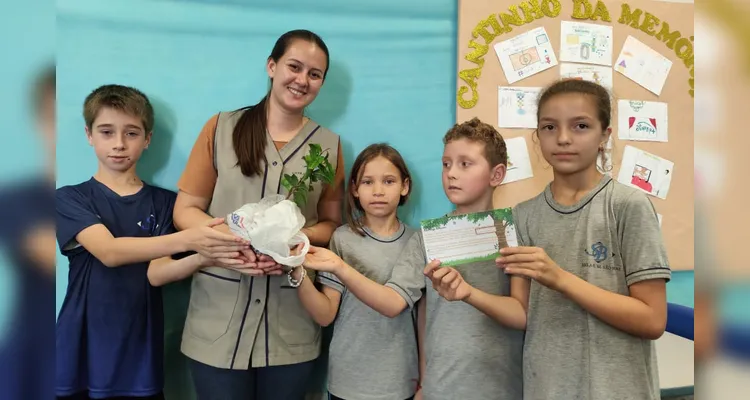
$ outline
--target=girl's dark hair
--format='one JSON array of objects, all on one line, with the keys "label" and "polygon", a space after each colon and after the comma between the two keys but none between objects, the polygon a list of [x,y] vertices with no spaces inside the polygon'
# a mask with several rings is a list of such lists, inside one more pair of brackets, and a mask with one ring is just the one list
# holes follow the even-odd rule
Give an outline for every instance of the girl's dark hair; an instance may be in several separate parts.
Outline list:
[{"label": "girl's dark hair", "polygon": [[[233,130],[233,145],[242,174],[249,177],[262,174],[265,161],[265,149],[267,145],[267,126],[268,98],[271,88],[257,104],[236,110],[236,112],[242,112]],[[329,58],[329,51],[326,45],[318,35],[308,30],[293,30],[283,34],[277,40],[268,59],[273,59],[276,63],[284,55],[294,40],[302,40],[313,43],[323,51],[326,57],[326,68],[323,74],[324,80],[328,70]]]},{"label": "girl's dark hair", "polygon": [[401,154],[391,146],[385,143],[378,143],[370,145],[361,152],[360,152],[352,166],[347,193],[347,197],[346,210],[348,218],[348,224],[351,229],[363,236],[365,235],[362,220],[364,211],[359,199],[354,196],[362,177],[366,165],[375,158],[382,156],[391,162],[399,171],[401,176],[402,182],[409,182],[409,189],[406,195],[401,196],[399,202],[399,206],[404,205],[408,199],[412,189],[412,184],[411,175]]},{"label": "girl's dark hair", "polygon": [[[578,94],[587,95],[594,101],[597,112],[597,117],[602,127],[603,132],[611,126],[612,112],[611,97],[607,89],[597,83],[580,79],[563,79],[552,84],[542,91],[538,100],[537,109],[537,121],[539,121],[541,110],[544,104],[552,98],[558,95],[569,94]],[[600,148],[599,152],[602,159],[602,165],[606,170],[611,170],[611,166],[607,169],[606,148]],[[538,135],[538,128],[535,133]]]}]

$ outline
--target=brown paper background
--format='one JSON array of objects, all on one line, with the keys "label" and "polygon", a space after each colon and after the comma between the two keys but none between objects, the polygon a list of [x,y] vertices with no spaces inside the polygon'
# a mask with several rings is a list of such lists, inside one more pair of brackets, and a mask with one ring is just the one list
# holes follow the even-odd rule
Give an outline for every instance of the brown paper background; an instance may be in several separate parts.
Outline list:
[{"label": "brown paper background", "polygon": [[[671,60],[673,64],[659,97],[617,72],[613,73],[613,101],[612,136],[614,146],[611,153],[613,164],[612,176],[616,179],[625,145],[630,145],[671,161],[675,164],[670,189],[666,200],[649,196],[658,213],[662,215],[662,232],[671,266],[675,270],[692,270],[694,266],[694,164],[693,160],[694,142],[694,102],[689,93],[689,71],[682,60],[663,42],[638,29],[619,23],[622,1],[603,0],[609,11],[611,22],[572,19],[574,0],[560,0],[561,12],[556,18],[545,17],[519,27],[512,25],[513,31],[496,36],[485,55],[481,76],[477,79],[479,100],[473,108],[465,109],[457,104],[457,123],[477,117],[497,128],[498,112],[498,86],[531,87],[546,86],[559,79],[560,22],[564,20],[613,25],[613,64],[629,34]],[[551,42],[559,65],[509,85],[492,45],[543,25]],[[668,102],[668,143],[618,140],[616,106],[619,99]],[[508,207],[539,194],[552,179],[551,167],[544,161],[531,129],[498,129],[505,139],[523,136],[527,141],[534,177],[500,186],[494,194],[494,207]],[[508,11],[510,6],[521,4],[520,0],[459,0],[458,23],[458,50],[457,71],[478,66],[464,57],[473,50],[467,45],[472,38],[472,31],[481,20],[487,19],[490,15]],[[627,1],[632,11],[638,8],[668,23],[670,31],[679,30],[682,38],[692,36],[694,31],[694,9],[692,4],[655,2],[642,0]],[[467,86],[459,77],[457,87]],[[484,45],[484,39],[480,36],[474,40]],[[471,99],[470,90],[462,97]],[[661,22],[655,29],[660,30]],[[594,6],[597,1],[590,0]]]}]

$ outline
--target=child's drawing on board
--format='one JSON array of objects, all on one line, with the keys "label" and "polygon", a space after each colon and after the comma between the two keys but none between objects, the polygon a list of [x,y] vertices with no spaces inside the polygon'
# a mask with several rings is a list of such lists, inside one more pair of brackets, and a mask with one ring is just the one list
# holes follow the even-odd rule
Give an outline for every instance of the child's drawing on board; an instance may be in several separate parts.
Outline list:
[{"label": "child's drawing on board", "polygon": [[650,193],[653,191],[653,187],[650,181],[651,173],[651,169],[641,165],[636,164],[634,168],[632,176],[631,183],[632,184]]},{"label": "child's drawing on board", "polygon": [[670,187],[674,164],[670,161],[631,146],[626,146],[623,156],[622,167],[618,176],[618,181],[640,189],[649,194],[664,199],[667,195]]}]

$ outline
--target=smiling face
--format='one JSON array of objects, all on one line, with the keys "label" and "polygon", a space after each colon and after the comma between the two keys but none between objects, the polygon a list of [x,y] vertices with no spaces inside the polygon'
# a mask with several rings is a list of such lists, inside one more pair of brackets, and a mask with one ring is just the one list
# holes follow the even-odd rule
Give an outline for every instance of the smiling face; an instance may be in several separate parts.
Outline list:
[{"label": "smiling face", "polygon": [[272,81],[270,97],[273,102],[288,112],[299,113],[315,99],[318,94],[323,83],[328,64],[328,57],[325,51],[313,42],[302,39],[291,39],[284,53],[277,60],[270,56],[267,63],[267,72]]},{"label": "smiling face", "polygon": [[90,128],[86,127],[86,134],[90,144],[94,149],[99,162],[100,168],[113,172],[122,173],[127,172],[134,168],[144,149],[148,147],[151,137],[151,133],[145,131],[142,121],[138,118],[111,107],[104,107],[99,111]]},{"label": "smiling face", "polygon": [[407,196],[409,192],[409,180],[403,178],[398,168],[389,160],[382,156],[378,156],[365,164],[359,180],[353,188],[353,195],[358,201],[367,216],[382,218],[395,213],[403,196]]},{"label": "smiling face", "polygon": [[578,93],[561,93],[548,98],[539,109],[539,119],[537,132],[543,157],[552,167],[556,174],[570,175],[596,169],[597,158],[603,150],[611,132],[611,128],[604,129],[598,117],[598,112],[595,100],[591,95]]}]

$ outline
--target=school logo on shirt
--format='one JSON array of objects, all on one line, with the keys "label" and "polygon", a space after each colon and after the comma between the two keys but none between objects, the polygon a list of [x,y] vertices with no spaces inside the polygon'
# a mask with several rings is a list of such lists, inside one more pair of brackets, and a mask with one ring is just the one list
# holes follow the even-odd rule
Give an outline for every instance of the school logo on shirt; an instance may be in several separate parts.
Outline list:
[{"label": "school logo on shirt", "polygon": [[584,249],[585,254],[593,259],[594,263],[588,262],[581,263],[583,268],[592,268],[608,270],[619,270],[620,268],[616,266],[611,262],[606,264],[601,264],[608,260],[612,260],[609,256],[614,256],[614,253],[610,254],[607,246],[600,241],[593,243],[589,249]]},{"label": "school logo on shirt", "polygon": [[152,214],[151,213],[148,217],[143,220],[139,221],[137,224],[142,230],[147,231],[153,231],[159,228],[159,224],[156,221],[156,217]]},{"label": "school logo on shirt", "polygon": [[608,250],[606,246],[601,242],[597,242],[592,244],[590,250],[585,250],[586,254],[594,258],[594,259],[598,264],[606,260],[608,256]]}]

